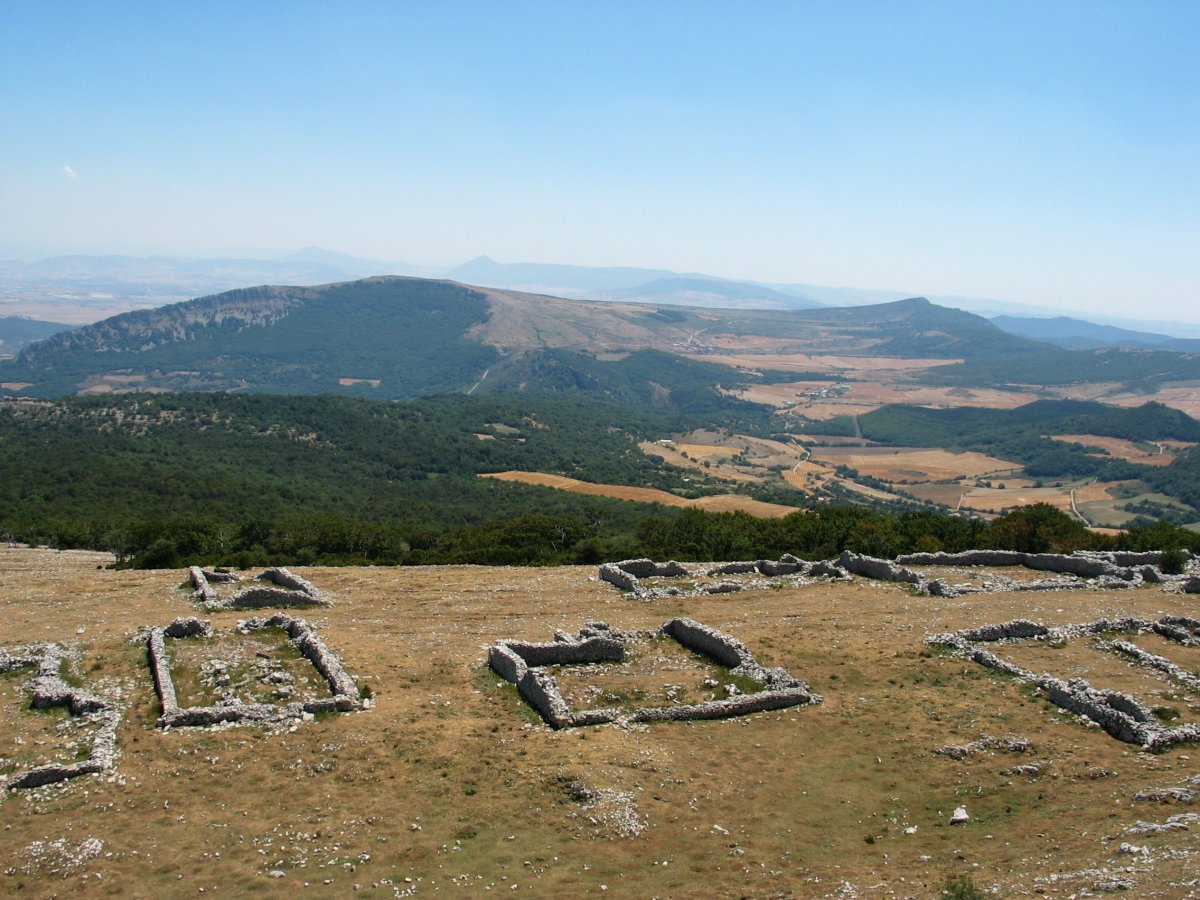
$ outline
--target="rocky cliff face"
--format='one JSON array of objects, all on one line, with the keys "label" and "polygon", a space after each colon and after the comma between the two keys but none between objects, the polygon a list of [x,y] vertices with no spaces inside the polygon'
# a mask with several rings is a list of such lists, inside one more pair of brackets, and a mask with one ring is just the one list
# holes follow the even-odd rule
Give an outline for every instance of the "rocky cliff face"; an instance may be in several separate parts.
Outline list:
[{"label": "rocky cliff face", "polygon": [[201,328],[226,325],[241,327],[269,324],[286,316],[292,309],[315,299],[318,289],[261,286],[222,293],[152,310],[141,310],[123,314],[75,330],[62,332],[25,349],[18,357],[20,362],[35,365],[69,350],[134,352],[172,341],[188,340]]}]

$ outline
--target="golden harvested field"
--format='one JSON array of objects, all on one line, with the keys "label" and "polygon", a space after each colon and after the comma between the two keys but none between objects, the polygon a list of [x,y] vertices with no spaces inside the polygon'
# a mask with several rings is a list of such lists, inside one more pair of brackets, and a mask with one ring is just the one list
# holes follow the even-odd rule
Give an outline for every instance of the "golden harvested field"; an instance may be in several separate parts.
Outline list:
[{"label": "golden harvested field", "polygon": [[945,484],[928,483],[922,484],[906,485],[904,489],[920,499],[954,508],[958,507],[960,500],[970,487],[959,484]]},{"label": "golden harvested field", "polygon": [[1069,399],[1096,399],[1112,405],[1130,407],[1140,406],[1148,402],[1159,402],[1180,410],[1193,417],[1200,417],[1200,384],[1166,384],[1151,392],[1126,392],[1120,383],[1090,383],[1081,385],[1047,388],[1055,395]]},{"label": "golden harvested field", "polygon": [[940,481],[960,477],[976,477],[995,472],[1006,472],[1021,468],[1017,464],[975,452],[955,453],[943,450],[871,447],[813,447],[812,452],[813,459],[834,466],[843,465],[855,469],[861,474],[892,482]]},{"label": "golden harvested field", "polygon": [[1166,466],[1174,462],[1176,455],[1169,450],[1193,445],[1182,442],[1170,442],[1170,447],[1166,442],[1162,442],[1153,449],[1148,449],[1132,441],[1118,438],[1082,434],[1084,435],[1056,435],[1051,437],[1056,440],[1071,443],[1077,443],[1101,448],[1108,456],[1123,459],[1143,465]]},{"label": "golden harvested field", "polygon": [[1094,482],[1074,489],[1076,503],[1101,502],[1112,500],[1110,489],[1114,487],[1119,483],[1104,483]]},{"label": "golden harvested field", "polygon": [[743,399],[787,409],[812,419],[825,420],[835,415],[865,413],[886,404],[901,404],[951,408],[966,406],[1000,409],[1010,409],[1037,400],[1036,394],[996,389],[925,387],[901,380],[878,379],[841,383],[825,397],[819,394],[830,389],[830,382],[806,381],[753,385],[737,394]]},{"label": "golden harvested field", "polygon": [[725,447],[711,445],[688,443],[677,443],[677,449],[682,453],[686,453],[691,457],[703,459],[709,457],[729,454],[730,450]]},{"label": "golden harvested field", "polygon": [[[960,363],[963,359],[942,359],[938,358],[916,359],[893,357],[828,355],[804,353],[760,353],[737,351],[736,352],[702,353],[685,354],[691,358],[706,362],[718,363],[742,369],[811,372],[825,371],[851,374],[856,372],[887,373],[909,372]],[[736,346],[746,346],[750,339],[739,339]]]},{"label": "golden harvested field", "polygon": [[967,491],[962,502],[962,507],[997,513],[1009,508],[1031,505],[1038,503],[1047,503],[1065,511],[1070,511],[1071,501],[1070,488],[1044,487],[996,488],[974,487]]},{"label": "golden harvested field", "polygon": [[[731,457],[739,451],[726,445],[702,445],[694,443],[677,444],[673,449],[656,442],[647,441],[639,443],[639,448],[646,454],[660,457],[671,464],[685,468],[690,468],[704,472],[714,477],[733,482],[744,483],[759,481],[758,477],[737,470],[730,465],[718,462],[719,458],[725,456]],[[711,464],[706,468],[704,464],[706,460]]]},{"label": "golden harvested field", "polygon": [[[1134,801],[1139,790],[1187,786],[1200,772],[1194,748],[1148,756],[1085,725],[971,663],[922,651],[924,633],[1023,617],[1050,624],[1137,615],[1195,614],[1195,599],[1148,589],[919,598],[901,585],[855,582],[647,602],[631,602],[585,567],[533,570],[474,567],[298,569],[337,603],[308,615],[376,703],[366,712],[324,717],[275,734],[255,727],[161,732],[144,652],[129,640],[139,629],[196,612],[179,586],[184,573],[98,571],[99,555],[0,548],[0,645],[52,639],[77,647],[84,683],[124,691],[117,772],[1,798],[0,891],[27,896],[175,896],[204,894],[314,897],[509,894],[545,897],[934,897],[948,877],[969,875],[980,888],[1006,895],[1078,896],[1121,880],[1136,897],[1188,897],[1200,869],[1200,828],[1131,835],[1138,822],[1161,823],[1190,807]],[[600,618],[625,629],[653,627],[684,614],[741,638],[764,665],[784,666],[824,696],[824,704],[722,721],[551,731],[484,668],[487,645],[502,637],[542,640]],[[956,761],[934,750],[1010,733],[1034,742],[1026,754],[989,749]],[[15,744],[20,716],[4,717],[0,742]],[[225,632],[238,616],[224,611],[210,617]],[[950,813],[962,804],[971,821],[950,827]],[[1014,774],[1013,765],[1039,763],[1042,774]],[[1148,850],[1122,853],[1123,842]]]},{"label": "golden harvested field", "polygon": [[508,471],[499,473],[490,473],[479,476],[505,481],[513,481],[550,487],[577,493],[611,497],[618,499],[680,507],[696,507],[713,511],[743,511],[758,517],[769,518],[787,515],[797,511],[795,507],[768,503],[733,494],[709,496],[692,499],[685,498],[657,489],[589,483],[563,476],[533,472]]}]

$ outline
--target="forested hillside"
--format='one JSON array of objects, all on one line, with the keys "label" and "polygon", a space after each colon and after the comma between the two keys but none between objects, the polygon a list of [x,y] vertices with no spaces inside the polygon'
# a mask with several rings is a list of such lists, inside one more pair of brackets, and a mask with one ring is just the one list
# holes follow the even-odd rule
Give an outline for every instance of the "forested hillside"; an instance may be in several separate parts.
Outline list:
[{"label": "forested hillside", "polygon": [[489,311],[482,294],[451,283],[413,279],[370,279],[319,288],[253,288],[196,300],[163,309],[134,312],[54,337],[26,349],[15,362],[0,363],[0,381],[33,383],[27,394],[50,396],[74,393],[104,375],[115,376],[123,389],[146,387],[186,390],[242,389],[287,394],[345,393],[393,399],[467,388],[500,356],[494,348],[467,337],[467,331],[486,320]]},{"label": "forested hillside", "polygon": [[961,366],[947,367],[929,377],[929,383],[977,386],[1023,385],[1060,385],[1111,382],[1144,389],[1151,389],[1166,382],[1191,381],[1200,378],[1200,354],[1154,349],[1135,349],[1106,347],[1092,350],[1069,350],[1052,348],[987,359],[971,359]]},{"label": "forested hillside", "polygon": [[[1082,401],[1039,401],[1009,410],[972,407],[945,409],[890,405],[856,418],[862,436],[878,443],[895,446],[935,447],[976,451],[1023,464],[1026,475],[1047,479],[1093,477],[1106,481],[1137,479],[1174,498],[1200,511],[1200,448],[1187,449],[1168,466],[1148,466],[1091,452],[1087,445],[1053,440],[1051,435],[1068,434],[1106,436],[1138,442],[1173,441],[1200,443],[1200,423],[1180,411],[1158,403],[1149,403],[1133,409]],[[825,427],[834,433],[853,434],[854,422],[836,419]]]},{"label": "forested hillside", "polygon": [[[695,559],[777,556],[785,551],[825,557],[847,549],[883,555],[915,549],[964,549],[978,544],[1064,548],[1112,545],[1056,511],[1016,511],[1000,522],[1025,522],[1018,528],[919,511],[896,516],[860,508],[822,508],[766,521],[735,513],[677,510],[479,478],[478,473],[523,469],[559,473],[598,482],[666,488],[686,497],[722,489],[697,469],[679,470],[639,451],[635,441],[683,431],[713,419],[588,395],[494,393],[433,397],[401,404],[341,398],[221,394],[153,395],[0,403],[0,530],[4,537],[61,546],[108,549],[134,565],[313,563],[449,563],[533,564],[583,562],[648,554]],[[1198,538],[1168,528],[1163,534],[1187,545]]]},{"label": "forested hillside", "polygon": [[[730,310],[579,301],[474,288],[453,282],[393,276],[314,287],[254,287],[116,316],[27,346],[15,360],[0,361],[0,394],[44,397],[97,392],[231,390],[292,394],[334,393],[383,399],[405,399],[439,392],[472,390],[489,378],[506,388],[548,380],[550,389],[582,389],[628,395],[630,378],[667,387],[672,371],[693,382],[702,371],[710,389],[747,376],[731,366],[687,369],[678,356],[694,357],[742,346],[783,354],[829,354],[983,360],[1037,351],[1044,346],[1004,332],[979,316],[934,305],[921,298],[842,310]],[[602,365],[611,355],[656,351],[625,366]]]}]

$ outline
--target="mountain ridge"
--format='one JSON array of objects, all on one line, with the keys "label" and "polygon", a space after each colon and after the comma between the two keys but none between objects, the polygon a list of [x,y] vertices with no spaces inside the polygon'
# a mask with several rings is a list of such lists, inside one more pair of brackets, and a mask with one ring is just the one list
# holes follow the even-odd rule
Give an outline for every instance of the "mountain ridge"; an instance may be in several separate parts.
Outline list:
[{"label": "mountain ridge", "polygon": [[257,286],[201,297],[157,309],[128,312],[26,347],[15,361],[0,366],[0,383],[34,385],[14,393],[132,390],[248,390],[293,393],[335,392],[399,399],[442,390],[468,390],[500,359],[531,350],[570,350],[591,355],[652,349],[699,359],[716,350],[741,345],[783,354],[816,352],[881,356],[989,359],[1048,350],[1047,346],[1007,334],[986,320],[967,312],[939,307],[920,297],[874,306],[801,310],[738,310],[576,300],[470,286],[451,281],[398,276],[379,276],[318,286]]}]

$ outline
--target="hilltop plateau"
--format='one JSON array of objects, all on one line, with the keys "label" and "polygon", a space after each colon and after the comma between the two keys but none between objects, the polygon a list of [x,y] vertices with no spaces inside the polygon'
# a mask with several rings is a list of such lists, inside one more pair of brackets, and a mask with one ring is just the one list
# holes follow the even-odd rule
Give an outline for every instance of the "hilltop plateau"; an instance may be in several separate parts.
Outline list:
[{"label": "hilltop plateau", "polygon": [[[915,596],[907,585],[841,581],[712,596],[635,601],[595,577],[595,567],[298,569],[334,603],[306,614],[371,702],[364,712],[324,714],[289,727],[156,728],[159,706],[139,633],[198,612],[178,570],[135,572],[98,569],[105,555],[0,547],[0,647],[55,640],[68,648],[67,676],[121,703],[117,761],[111,773],[1,795],[0,884],[9,894],[93,896],[191,893],[392,897],[461,890],[552,895],[767,897],[934,896],[953,883],[1003,895],[1063,896],[1120,889],[1137,896],[1183,897],[1195,889],[1200,831],[1186,802],[1198,789],[1194,748],[1145,753],[1049,703],[1026,685],[925,646],[926,633],[1026,618],[1051,625],[1172,613],[1195,616],[1195,600],[1151,585],[1126,591],[987,592],[955,598]],[[822,697],[822,703],[725,720],[551,729],[487,665],[487,647],[505,637],[537,642],[601,619],[620,629],[653,628],[681,614],[738,637],[764,665],[784,667]],[[1200,712],[1192,692],[1136,673],[1080,639],[1064,648],[1000,648],[1005,652],[1046,654],[1057,675],[1083,674],[1104,687],[1140,691],[1188,722]],[[18,706],[23,675],[4,674],[0,744],[15,761],[57,750],[65,716]],[[588,665],[571,677],[600,691],[643,689],[656,700],[704,690],[693,660],[683,654],[626,674]],[[244,612],[200,613],[224,635]],[[960,806],[968,821],[949,823]]]}]

